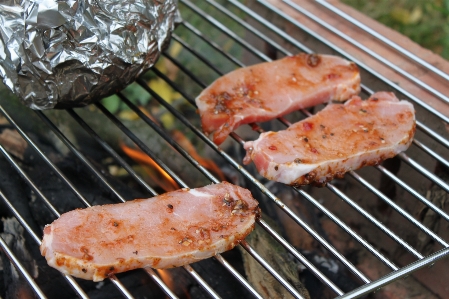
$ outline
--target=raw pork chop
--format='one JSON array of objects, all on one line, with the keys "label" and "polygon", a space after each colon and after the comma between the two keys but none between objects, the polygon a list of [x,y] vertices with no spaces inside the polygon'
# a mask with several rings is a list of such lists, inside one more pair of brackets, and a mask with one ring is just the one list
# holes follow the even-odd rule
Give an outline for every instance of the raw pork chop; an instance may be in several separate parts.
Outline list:
[{"label": "raw pork chop", "polygon": [[248,151],[243,163],[248,164],[253,160],[260,174],[269,179],[291,185],[300,185],[313,183],[317,185],[323,184],[335,177],[343,177],[346,172],[368,165],[375,165],[407,149],[411,143],[415,130],[415,117],[413,105],[406,101],[399,101],[393,93],[383,92],[377,92],[364,102],[357,95],[344,104],[331,104],[315,115],[293,125],[284,131],[263,133],[256,141],[245,142],[244,148]]},{"label": "raw pork chop", "polygon": [[299,55],[284,58],[273,62],[263,63],[233,71],[215,81],[196,98],[196,103],[201,117],[203,131],[207,134],[213,133],[213,139],[216,144],[221,144],[232,131],[243,124],[267,121],[299,109],[313,106],[333,100],[343,101],[360,92],[360,76],[357,66],[353,63],[335,56],[311,54],[297,54]]},{"label": "raw pork chop", "polygon": [[255,221],[261,215],[257,202],[246,189],[225,182],[196,189],[182,189],[148,199],[140,199],[118,204],[98,206],[76,210],[66,213],[45,228],[42,244],[40,248],[49,265],[67,274],[86,279],[100,281],[112,274],[142,267],[167,268],[179,266],[198,261],[233,248],[253,230]]}]

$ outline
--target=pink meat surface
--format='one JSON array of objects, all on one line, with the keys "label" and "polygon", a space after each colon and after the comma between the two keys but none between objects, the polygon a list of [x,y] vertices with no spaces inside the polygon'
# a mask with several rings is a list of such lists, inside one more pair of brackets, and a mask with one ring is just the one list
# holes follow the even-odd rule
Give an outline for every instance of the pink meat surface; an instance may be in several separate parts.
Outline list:
[{"label": "pink meat surface", "polygon": [[271,62],[263,63],[235,70],[216,80],[195,99],[201,118],[203,131],[207,134],[213,133],[213,141],[217,144],[221,144],[231,132],[241,125],[250,123],[267,121],[299,109],[313,106],[334,100],[343,101],[360,92],[360,76],[357,66],[353,63],[335,56],[311,54],[300,54]]},{"label": "pink meat surface", "polygon": [[49,265],[64,273],[81,278],[100,281],[112,274],[143,267],[168,268],[195,262],[233,248],[253,230],[255,221],[260,215],[258,204],[247,189],[224,182],[195,189],[183,189],[147,199],[140,199],[118,204],[98,206],[70,211],[45,227],[43,240],[40,248]]},{"label": "pink meat surface", "polygon": [[331,104],[316,114],[302,121],[296,123],[284,131],[263,133],[256,141],[245,142],[244,148],[248,151],[243,163],[249,164],[252,160],[260,174],[269,179],[291,185],[315,184],[320,185],[336,177],[343,177],[346,172],[370,165],[376,165],[386,159],[390,158],[407,149],[411,143],[415,132],[415,112],[412,104],[406,101],[399,101],[392,92],[377,92],[364,102],[357,96],[343,104]]}]

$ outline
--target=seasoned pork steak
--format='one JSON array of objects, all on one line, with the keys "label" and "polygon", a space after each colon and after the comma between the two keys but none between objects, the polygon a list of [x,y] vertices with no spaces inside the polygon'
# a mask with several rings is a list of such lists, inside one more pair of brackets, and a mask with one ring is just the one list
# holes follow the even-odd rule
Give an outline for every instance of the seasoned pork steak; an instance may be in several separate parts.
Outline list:
[{"label": "seasoned pork steak", "polygon": [[248,190],[228,183],[225,182],[195,189],[183,189],[147,199],[138,199],[124,203],[99,206],[76,210],[66,213],[49,225],[45,226],[41,250],[49,265],[64,273],[81,278],[100,281],[112,274],[142,267],[165,268],[176,267],[201,260],[233,248],[251,232],[260,213],[257,202]]},{"label": "seasoned pork steak", "polygon": [[363,101],[357,96],[343,104],[331,104],[316,114],[295,124],[283,131],[262,133],[256,141],[245,142],[244,148],[248,151],[243,163],[248,164],[253,161],[260,174],[269,179],[291,185],[315,184],[320,185],[336,177],[342,177],[346,172],[360,168],[367,165],[376,165],[386,159],[390,158],[407,149],[411,143],[415,132],[415,112],[412,104],[406,101],[399,101],[393,93],[379,92],[372,95],[368,100]]},{"label": "seasoned pork steak", "polygon": [[299,54],[272,62],[263,63],[233,71],[215,81],[196,98],[196,102],[201,118],[203,131],[208,134],[213,133],[213,139],[216,144],[221,144],[231,132],[241,125],[256,122],[264,122],[286,114],[298,109],[309,107],[334,100],[343,101],[360,92],[360,76],[357,66],[353,63],[335,56],[311,54]]}]

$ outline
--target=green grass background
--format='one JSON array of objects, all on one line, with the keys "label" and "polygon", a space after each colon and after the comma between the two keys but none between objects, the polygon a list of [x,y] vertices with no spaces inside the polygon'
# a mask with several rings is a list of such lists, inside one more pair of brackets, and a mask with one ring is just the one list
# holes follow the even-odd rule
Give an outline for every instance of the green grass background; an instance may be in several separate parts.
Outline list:
[{"label": "green grass background", "polygon": [[449,61],[449,0],[398,0],[394,1],[386,0],[373,0],[369,1],[361,0],[342,0],[342,2],[351,6],[369,16],[407,36],[420,45],[431,50]]}]

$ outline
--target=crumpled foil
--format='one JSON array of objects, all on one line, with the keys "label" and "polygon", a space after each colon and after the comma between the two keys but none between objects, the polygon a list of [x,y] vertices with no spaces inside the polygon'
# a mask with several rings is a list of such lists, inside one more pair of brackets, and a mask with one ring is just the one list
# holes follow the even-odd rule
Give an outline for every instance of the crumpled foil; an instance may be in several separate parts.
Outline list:
[{"label": "crumpled foil", "polygon": [[130,83],[141,73],[153,65],[168,41],[176,23],[180,21],[176,0],[0,0],[0,74],[5,84],[19,96],[26,105],[34,109],[66,108],[83,106],[115,93]]}]

